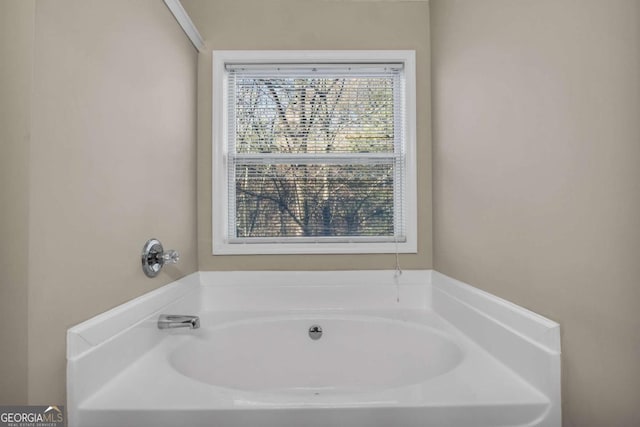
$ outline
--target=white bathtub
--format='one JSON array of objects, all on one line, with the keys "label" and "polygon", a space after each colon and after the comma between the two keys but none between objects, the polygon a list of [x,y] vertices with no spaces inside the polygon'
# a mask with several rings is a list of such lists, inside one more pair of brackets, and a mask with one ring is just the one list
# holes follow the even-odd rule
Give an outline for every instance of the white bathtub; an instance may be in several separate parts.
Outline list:
[{"label": "white bathtub", "polygon": [[[559,353],[553,349],[555,324],[498,299],[492,306],[484,293],[471,292],[465,300],[465,286],[451,286],[451,295],[432,285],[433,274],[414,274],[401,285],[401,303],[395,302],[395,289],[387,283],[360,285],[325,285],[326,273],[300,288],[294,277],[273,276],[274,286],[250,284],[253,277],[227,278],[224,286],[207,286],[207,277],[220,281],[208,273],[156,293],[69,330],[68,401],[71,427],[125,426],[294,427],[347,426],[352,427],[429,426],[475,427],[506,426],[559,426]],[[159,331],[154,325],[159,313],[200,315],[201,329]],[[473,309],[482,319],[455,313],[475,299],[485,304],[484,312]],[[313,341],[308,334],[311,325],[322,326],[322,338]],[[475,342],[463,330],[483,327]],[[494,321],[510,319],[515,330],[508,330]],[[153,314],[137,320],[151,310]]]},{"label": "white bathtub", "polygon": [[[301,314],[256,318],[240,321],[212,324],[205,313],[204,327],[169,355],[169,363],[173,369],[190,378],[213,386],[248,392],[307,396],[318,401],[318,396],[348,393],[365,393],[419,384],[450,371],[462,361],[463,353],[452,337],[442,331],[417,323],[364,315],[305,315]],[[320,339],[312,340],[307,332],[312,325],[321,325],[323,333]]]}]

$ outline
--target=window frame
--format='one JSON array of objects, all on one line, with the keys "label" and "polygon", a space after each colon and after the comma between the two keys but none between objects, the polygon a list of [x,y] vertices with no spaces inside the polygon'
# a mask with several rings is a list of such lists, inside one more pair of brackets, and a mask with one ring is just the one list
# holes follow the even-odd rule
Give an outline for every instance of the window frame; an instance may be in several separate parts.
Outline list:
[{"label": "window frame", "polygon": [[[385,253],[417,253],[417,186],[416,163],[416,91],[415,50],[397,50],[283,51],[263,50],[259,51],[215,50],[211,53],[213,58],[212,135],[212,250],[213,255],[304,254],[362,254]],[[229,242],[228,233],[229,210],[227,160],[227,90],[227,74],[225,65],[231,63],[261,64],[282,63],[330,63],[334,64],[375,63],[402,63],[404,67],[403,76],[405,92],[404,100],[405,176],[404,188],[406,240],[395,242],[370,242],[358,239],[336,242],[287,242],[245,243]]]}]

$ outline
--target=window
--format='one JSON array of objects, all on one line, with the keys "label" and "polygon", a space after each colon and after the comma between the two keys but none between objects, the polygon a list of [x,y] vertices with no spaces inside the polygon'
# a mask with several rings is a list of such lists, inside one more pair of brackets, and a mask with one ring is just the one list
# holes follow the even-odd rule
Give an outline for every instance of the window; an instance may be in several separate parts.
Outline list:
[{"label": "window", "polygon": [[416,252],[415,103],[415,68],[414,51],[214,51],[213,190],[213,254],[319,253],[373,253]]}]

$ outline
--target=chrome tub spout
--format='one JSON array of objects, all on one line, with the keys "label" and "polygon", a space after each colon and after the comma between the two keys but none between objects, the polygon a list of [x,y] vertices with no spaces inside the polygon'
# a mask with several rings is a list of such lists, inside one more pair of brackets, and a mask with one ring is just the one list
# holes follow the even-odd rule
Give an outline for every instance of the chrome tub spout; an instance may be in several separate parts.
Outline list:
[{"label": "chrome tub spout", "polygon": [[159,318],[157,324],[159,329],[166,329],[181,328],[185,327],[191,329],[196,329],[200,327],[200,321],[198,316],[188,315],[171,315],[163,314]]}]

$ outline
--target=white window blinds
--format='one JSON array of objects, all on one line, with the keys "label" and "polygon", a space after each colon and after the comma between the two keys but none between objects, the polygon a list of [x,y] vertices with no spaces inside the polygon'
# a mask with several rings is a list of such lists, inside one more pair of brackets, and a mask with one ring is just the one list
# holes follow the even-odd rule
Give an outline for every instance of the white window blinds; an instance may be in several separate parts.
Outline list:
[{"label": "white window blinds", "polygon": [[405,225],[405,182],[404,89],[402,64],[227,64],[226,113],[228,224],[229,243],[346,242],[404,242],[406,238]]}]

